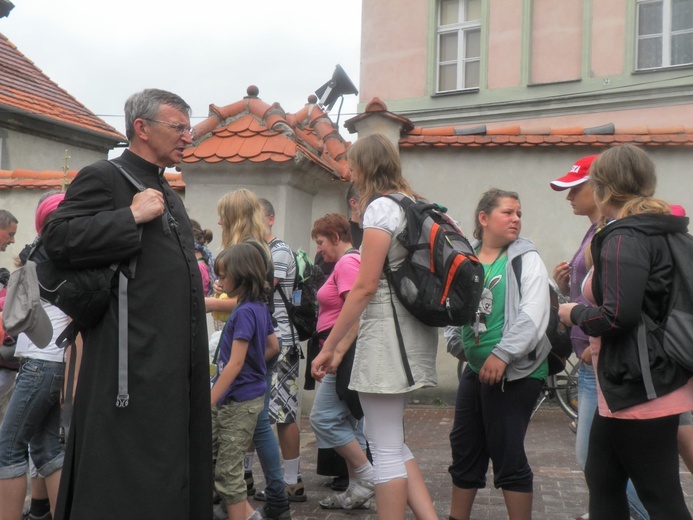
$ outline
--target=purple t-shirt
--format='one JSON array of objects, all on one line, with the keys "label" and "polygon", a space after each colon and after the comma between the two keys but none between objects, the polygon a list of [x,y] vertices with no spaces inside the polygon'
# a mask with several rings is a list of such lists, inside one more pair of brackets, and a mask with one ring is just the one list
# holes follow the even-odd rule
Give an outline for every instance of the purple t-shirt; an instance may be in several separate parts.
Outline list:
[{"label": "purple t-shirt", "polygon": [[233,341],[239,339],[248,341],[248,349],[242,369],[223,397],[220,402],[230,398],[234,401],[241,402],[256,398],[264,395],[267,389],[265,378],[266,371],[265,356],[265,350],[268,336],[274,332],[269,311],[267,305],[261,302],[244,302],[239,304],[231,314],[222,333],[220,340],[217,364],[220,375],[230,359]]},{"label": "purple t-shirt", "polygon": [[[587,274],[585,251],[588,246],[591,242],[592,238],[595,233],[597,224],[593,223],[588,230],[582,241],[581,245],[571,261],[570,284],[570,301],[587,305],[592,305],[582,296],[582,284]],[[580,357],[589,344],[589,337],[577,326],[571,327],[571,340],[574,352]]]}]

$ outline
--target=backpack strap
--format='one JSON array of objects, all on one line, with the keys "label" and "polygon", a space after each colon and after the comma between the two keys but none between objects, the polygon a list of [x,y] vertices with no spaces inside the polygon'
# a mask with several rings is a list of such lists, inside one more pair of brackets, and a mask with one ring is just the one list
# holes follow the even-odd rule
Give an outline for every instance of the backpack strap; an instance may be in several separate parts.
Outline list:
[{"label": "backpack strap", "polygon": [[[116,401],[116,407],[121,408],[127,407],[129,403],[128,376],[128,299],[127,294],[128,278],[121,269],[119,273],[118,296],[118,393]],[[134,176],[125,170],[123,166],[111,159],[110,163],[140,192],[146,191],[146,187]],[[133,256],[130,260],[128,266],[130,277],[134,278],[136,270],[137,257]],[[164,220],[164,232],[170,234],[170,228],[168,224],[170,215],[166,209],[162,217]],[[139,240],[141,241],[142,236],[142,225],[138,226]]]},{"label": "backpack strap", "polygon": [[392,294],[393,290],[391,279],[391,270],[389,260],[386,255],[384,270],[390,291],[390,302],[393,313],[395,329],[396,333],[404,370],[409,386],[413,386],[415,383],[408,360],[401,330]]},{"label": "backpack strap", "polygon": [[[415,383],[408,360],[396,309],[392,295],[394,290],[391,278],[392,272],[389,260],[389,256],[385,257],[384,270],[390,294],[390,301],[393,314],[396,335],[405,373],[409,386],[413,386]],[[414,202],[408,197],[397,194],[381,195],[397,202],[406,214],[407,207]]]},{"label": "backpack strap", "polygon": [[[511,264],[516,278],[520,300],[522,297],[522,287],[521,283],[522,269],[523,264],[522,261],[522,255],[518,255],[512,259]],[[536,348],[528,354],[528,360],[536,360]]]},{"label": "backpack strap", "polygon": [[281,281],[277,285],[280,287],[275,287],[275,291],[279,294],[285,306],[291,331],[292,339],[298,338],[298,334],[295,331],[295,326],[293,322],[293,317],[290,311],[290,306],[293,307],[293,304],[290,304],[281,286]]},{"label": "backpack strap", "polygon": [[656,399],[657,395],[654,386],[651,372],[646,335],[646,321],[653,322],[643,311],[638,324],[637,335],[637,341],[638,357],[641,369],[641,373],[648,400]]},{"label": "backpack strap", "polygon": [[77,353],[76,350],[76,337],[79,332],[75,322],[71,322],[55,341],[59,348],[63,348],[66,356],[67,348],[70,348],[70,359],[67,368],[66,384],[61,391],[61,398],[63,405],[60,412],[59,431],[59,440],[61,444],[65,444],[69,431],[73,410],[73,390],[75,377]]}]

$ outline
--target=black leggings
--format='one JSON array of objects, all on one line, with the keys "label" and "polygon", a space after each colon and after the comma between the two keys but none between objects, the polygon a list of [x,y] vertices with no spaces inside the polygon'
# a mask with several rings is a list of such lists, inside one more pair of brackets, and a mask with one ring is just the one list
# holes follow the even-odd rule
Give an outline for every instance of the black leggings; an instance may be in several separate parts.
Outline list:
[{"label": "black leggings", "polygon": [[467,366],[461,378],[456,399],[454,424],[450,436],[452,452],[452,464],[449,468],[454,486],[465,489],[475,489],[485,487],[489,457],[493,462],[495,487],[510,491],[531,493],[533,488],[533,475],[525,453],[524,440],[531,414],[543,384],[540,379],[526,378],[510,382],[506,381],[493,385],[481,384],[477,374]]},{"label": "black leggings", "polygon": [[630,519],[626,493],[627,478],[632,480],[638,496],[649,513],[651,520],[691,520],[680,485],[677,435],[679,415],[647,420],[629,420],[602,417],[597,413],[592,424],[585,473],[590,495],[589,504],[590,520],[626,520]]}]

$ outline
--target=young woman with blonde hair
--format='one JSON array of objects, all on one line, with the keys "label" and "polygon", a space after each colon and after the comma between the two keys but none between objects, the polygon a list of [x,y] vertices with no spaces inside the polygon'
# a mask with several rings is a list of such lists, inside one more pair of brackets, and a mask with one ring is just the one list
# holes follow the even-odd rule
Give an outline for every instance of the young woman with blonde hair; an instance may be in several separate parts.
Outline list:
[{"label": "young woman with blonde hair", "polygon": [[[251,243],[260,251],[265,262],[263,266],[269,286],[274,287],[274,268],[265,238],[264,212],[259,200],[251,190],[240,189],[224,194],[217,204],[217,212],[219,216],[219,224],[222,228],[222,248],[241,243]],[[262,509],[263,518],[279,519],[289,515],[289,504],[281,471],[281,462],[277,442],[270,425],[269,410],[273,374],[280,360],[273,359],[268,361],[266,377],[268,390],[265,396],[264,405],[258,417],[253,439],[265,476],[266,488],[264,495],[267,502]],[[229,313],[237,306],[237,299],[232,296],[228,298],[205,298],[207,312],[218,311]],[[270,313],[274,312],[273,298],[270,296],[267,302]],[[223,289],[218,281],[215,285],[215,291],[220,294]],[[254,492],[252,481],[245,480],[249,491]]]},{"label": "young woman with blonde hair", "polygon": [[[562,305],[559,312],[562,322],[579,326],[589,335],[602,338],[597,353],[592,346],[597,376],[599,404],[591,429],[585,474],[590,493],[589,520],[624,520],[630,518],[626,494],[626,481],[630,478],[650,517],[671,520],[690,519],[680,484],[677,433],[680,413],[693,409],[693,381],[688,373],[667,357],[662,348],[662,331],[658,326],[665,319],[673,274],[673,262],[666,238],[667,234],[687,232],[688,219],[671,215],[668,203],[653,197],[656,185],[655,167],[649,156],[639,148],[627,144],[605,150],[592,164],[589,182],[593,185],[596,202],[607,224],[595,234],[591,246],[594,268],[591,284],[583,290],[597,303],[594,307],[572,303]],[[646,352],[639,352],[639,336],[644,333]],[[641,353],[649,367],[642,368]]]},{"label": "young woman with blonde hair", "polygon": [[[404,442],[403,413],[412,391],[418,388],[435,386],[437,382],[435,367],[437,330],[426,326],[407,311],[390,289],[383,270],[386,257],[393,271],[399,268],[407,252],[396,238],[406,224],[404,213],[396,202],[380,195],[400,193],[412,198],[416,195],[403,176],[397,150],[386,136],[375,134],[360,139],[348,150],[347,158],[352,180],[359,194],[364,233],[361,248],[362,261],[355,281],[330,334],[312,365],[312,373],[318,381],[327,373],[334,373],[339,362],[333,358],[336,346],[358,326],[358,338],[349,388],[357,391],[365,416],[365,432],[374,460],[375,494],[379,519],[405,519],[407,504],[418,519],[432,520],[438,518],[417,462]],[[391,299],[394,303],[404,339],[404,346],[414,381],[412,387],[407,380],[396,334]]]}]

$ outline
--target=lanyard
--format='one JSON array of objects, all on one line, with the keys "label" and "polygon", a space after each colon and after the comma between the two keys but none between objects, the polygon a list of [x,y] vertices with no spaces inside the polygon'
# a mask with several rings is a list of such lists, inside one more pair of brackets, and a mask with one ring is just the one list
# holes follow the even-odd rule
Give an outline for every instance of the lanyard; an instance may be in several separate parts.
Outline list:
[{"label": "lanyard", "polygon": [[[494,261],[490,264],[484,264],[485,270],[485,274],[483,286],[487,288],[487,283],[488,277],[491,271],[493,266],[507,251],[508,246],[506,246],[500,250],[497,256]],[[488,265],[488,269],[486,269],[486,265]]]}]

